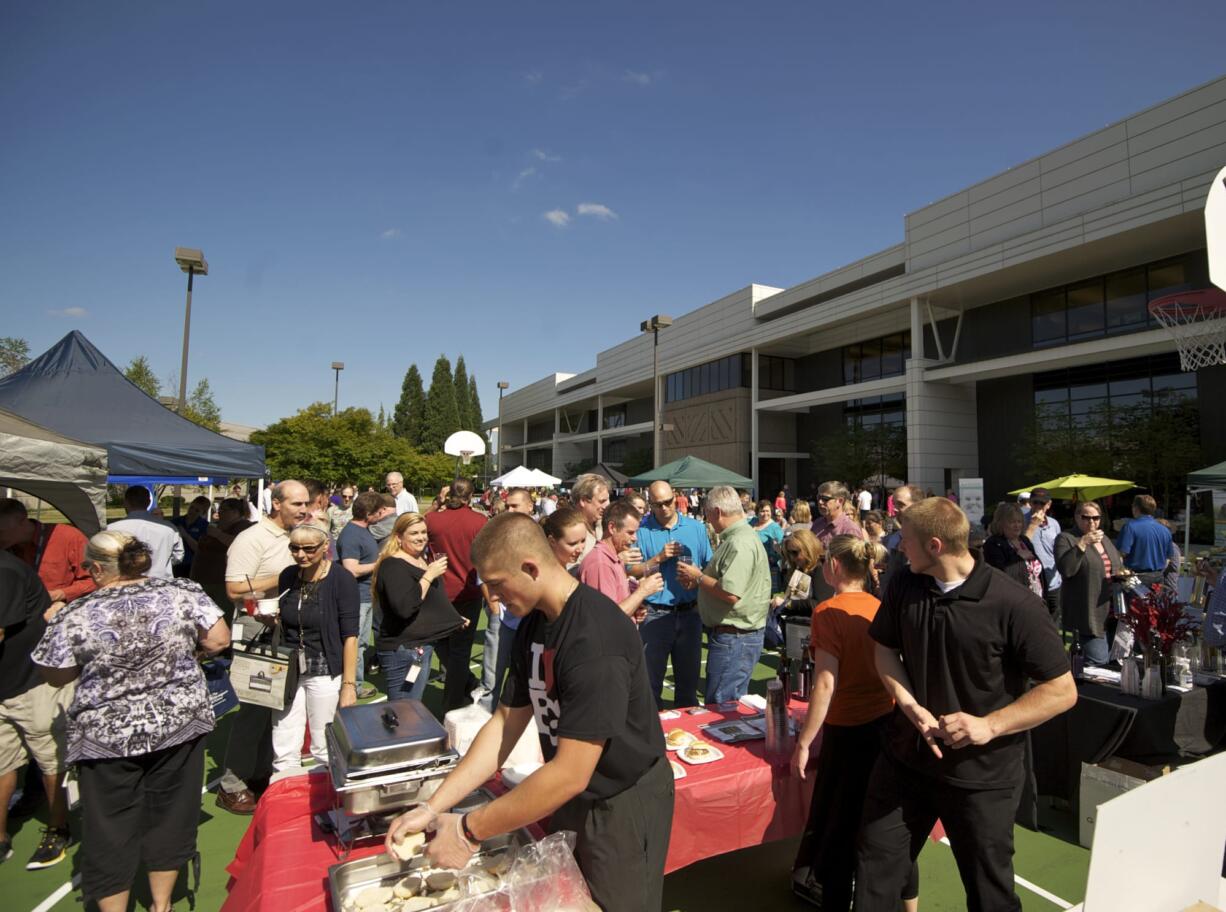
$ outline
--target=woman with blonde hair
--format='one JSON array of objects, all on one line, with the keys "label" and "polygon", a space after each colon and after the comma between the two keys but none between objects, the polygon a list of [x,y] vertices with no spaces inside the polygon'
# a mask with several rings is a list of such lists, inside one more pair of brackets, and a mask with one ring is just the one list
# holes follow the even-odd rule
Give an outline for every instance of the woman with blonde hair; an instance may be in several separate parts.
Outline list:
[{"label": "woman with blonde hair", "polygon": [[282,571],[278,583],[280,595],[278,616],[258,619],[281,626],[282,644],[294,649],[299,671],[296,692],[287,695],[287,706],[274,714],[272,731],[273,771],[281,773],[300,769],[303,738],[309,726],[312,758],[323,767],[329,762],[324,727],[334,719],[337,708],[354,705],[357,700],[356,670],[358,661],[359,597],[355,575],[328,559],[329,539],[327,531],[314,522],[299,525],[291,529],[288,546],[294,563]]},{"label": "woman with blonde hair", "polygon": [[433,556],[428,549],[428,531],[424,516],[416,512],[406,512],[398,517],[391,533],[384,543],[372,575],[372,602],[381,612],[376,639],[376,651],[385,676],[388,699],[421,699],[428,683],[434,644],[467,624],[446,596],[442,581],[448,562],[446,555]]},{"label": "woman with blonde hair", "polygon": [[[813,607],[810,637],[814,674],[808,712],[792,757],[792,770],[803,780],[809,773],[809,750],[819,730],[823,733],[809,815],[793,869],[793,891],[800,897],[828,909],[847,909],[851,906],[856,862],[856,841],[870,773],[877,760],[885,726],[894,704],[877,674],[869,628],[881,603],[864,589],[870,567],[884,558],[883,546],[845,533],[833,538],[828,545],[821,575],[836,594]],[[918,895],[918,869],[913,863],[909,882],[903,892],[904,909],[915,909]]]},{"label": "woman with blonde hair", "polygon": [[69,604],[52,619],[31,657],[49,683],[58,687],[78,681],[68,714],[67,760],[77,765],[82,801],[81,875],[84,899],[95,901],[102,912],[127,910],[130,888],[141,864],[147,870],[154,912],[168,911],[179,868],[195,856],[206,735],[214,729],[214,716],[206,684],[196,656],[197,649],[212,654],[229,646],[229,631],[221,611],[197,584],[185,579],[148,578],[152,560],[148,545],[117,531],[101,531],[89,539],[82,564],[99,588]]},{"label": "woman with blonde hair", "polygon": [[786,528],[785,537],[793,534],[798,531],[811,530],[812,526],[812,513],[809,503],[799,498],[794,504],[789,515],[789,521]]},{"label": "woman with blonde hair", "polygon": [[1001,502],[996,507],[989,529],[991,536],[984,542],[983,553],[985,562],[1001,571],[1042,598],[1046,592],[1046,581],[1042,566],[1031,540],[1024,534],[1025,522],[1021,508],[1015,502]]}]

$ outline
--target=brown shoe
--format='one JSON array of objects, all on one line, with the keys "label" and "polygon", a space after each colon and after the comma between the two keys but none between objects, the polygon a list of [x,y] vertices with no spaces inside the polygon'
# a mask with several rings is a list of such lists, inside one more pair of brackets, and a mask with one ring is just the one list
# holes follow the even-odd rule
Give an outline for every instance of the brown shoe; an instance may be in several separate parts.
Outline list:
[{"label": "brown shoe", "polygon": [[223,790],[219,789],[216,800],[216,805],[225,810],[238,815],[253,815],[257,805],[257,799],[250,790],[244,789],[236,793],[229,793]]}]

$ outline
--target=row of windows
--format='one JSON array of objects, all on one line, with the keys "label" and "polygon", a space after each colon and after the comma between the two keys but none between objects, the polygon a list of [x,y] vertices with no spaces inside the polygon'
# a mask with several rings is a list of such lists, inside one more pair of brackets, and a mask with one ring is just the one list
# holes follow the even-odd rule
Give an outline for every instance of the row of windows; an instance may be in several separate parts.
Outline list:
[{"label": "row of windows", "polygon": [[902,392],[879,396],[848,400],[844,408],[844,416],[849,426],[865,427],[888,426],[906,427],[906,411],[905,396]]},{"label": "row of windows", "polygon": [[1148,302],[1166,295],[1191,288],[1194,271],[1194,254],[1113,273],[1086,281],[1031,295],[1032,339],[1035,347],[1044,347],[1148,329],[1159,325],[1148,315]]},{"label": "row of windows", "polygon": [[1179,371],[1177,357],[1172,354],[1052,372],[1036,376],[1034,397],[1036,421],[1040,430],[1056,432],[1085,430],[1108,431],[1118,421],[1125,420],[1138,409],[1168,408],[1180,402],[1195,402],[1197,397],[1196,373]]},{"label": "row of windows", "polygon": [[910,358],[910,331],[905,331],[880,338],[846,346],[842,352],[844,384],[851,384],[904,374],[906,360]]},{"label": "row of windows", "polygon": [[[665,402],[673,402],[735,388],[748,388],[751,384],[751,355],[747,353],[739,353],[669,374],[665,379]],[[795,363],[790,359],[759,355],[759,384],[761,389],[787,391],[795,391]]]}]

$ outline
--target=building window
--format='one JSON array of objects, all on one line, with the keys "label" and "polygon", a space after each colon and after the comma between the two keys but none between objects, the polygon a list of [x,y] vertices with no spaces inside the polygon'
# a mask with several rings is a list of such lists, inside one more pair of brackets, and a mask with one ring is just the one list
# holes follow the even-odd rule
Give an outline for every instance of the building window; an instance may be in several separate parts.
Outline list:
[{"label": "building window", "polygon": [[698,396],[750,385],[745,369],[750,358],[739,353],[668,374],[665,379],[665,402],[675,402]]},{"label": "building window", "polygon": [[605,429],[620,428],[626,426],[627,413],[626,404],[605,408],[603,414]]},{"label": "building window", "polygon": [[910,333],[907,331],[843,347],[843,375],[845,384],[852,384],[905,374],[905,362],[910,356]]},{"label": "building window", "polygon": [[905,396],[902,392],[887,395],[848,400],[844,407],[844,416],[849,426],[858,427],[870,427],[887,426],[906,427],[906,411]]}]

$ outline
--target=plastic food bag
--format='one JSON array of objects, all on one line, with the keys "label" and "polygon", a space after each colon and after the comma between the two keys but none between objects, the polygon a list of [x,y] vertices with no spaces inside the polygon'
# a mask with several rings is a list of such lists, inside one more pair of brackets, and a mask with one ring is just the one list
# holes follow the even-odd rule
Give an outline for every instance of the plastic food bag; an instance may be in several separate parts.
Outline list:
[{"label": "plastic food bag", "polygon": [[539,912],[546,909],[556,912],[599,912],[599,907],[594,903],[573,855],[575,834],[563,831],[551,835],[540,841],[519,849],[499,888],[489,893],[459,900],[451,907],[451,912]]}]

